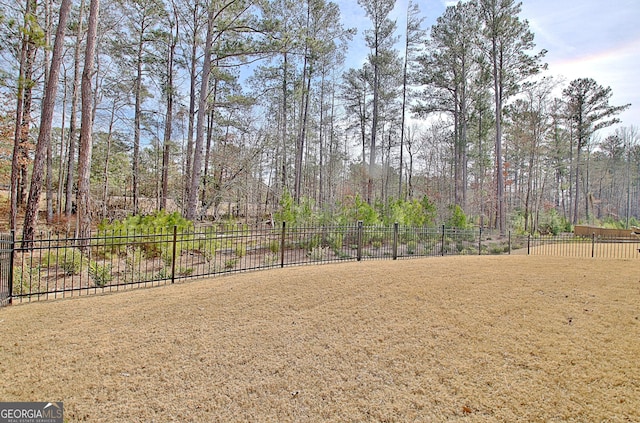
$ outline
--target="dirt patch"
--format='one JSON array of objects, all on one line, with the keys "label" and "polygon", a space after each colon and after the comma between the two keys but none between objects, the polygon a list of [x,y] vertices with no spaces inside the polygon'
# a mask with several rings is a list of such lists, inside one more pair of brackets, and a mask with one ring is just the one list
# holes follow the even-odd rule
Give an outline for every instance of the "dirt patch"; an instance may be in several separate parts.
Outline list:
[{"label": "dirt patch", "polygon": [[529,257],[522,256],[478,257],[467,256],[393,261],[373,261],[280,269],[235,275],[109,295],[13,306],[0,310],[0,398],[4,401],[63,401],[67,421],[115,422],[338,421],[640,421],[640,268],[636,260]]}]

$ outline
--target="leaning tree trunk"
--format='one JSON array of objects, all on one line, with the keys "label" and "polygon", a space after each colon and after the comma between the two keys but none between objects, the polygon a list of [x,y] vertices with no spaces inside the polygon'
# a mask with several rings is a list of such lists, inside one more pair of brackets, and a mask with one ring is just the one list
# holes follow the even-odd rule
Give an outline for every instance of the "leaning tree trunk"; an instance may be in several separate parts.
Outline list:
[{"label": "leaning tree trunk", "polygon": [[60,66],[63,58],[64,38],[67,21],[71,7],[71,0],[62,0],[57,30],[52,54],[50,71],[45,90],[41,116],[40,128],[35,152],[30,190],[25,215],[23,231],[23,246],[32,247],[41,191],[43,174],[47,148],[50,141],[54,108],[57,90]]}]

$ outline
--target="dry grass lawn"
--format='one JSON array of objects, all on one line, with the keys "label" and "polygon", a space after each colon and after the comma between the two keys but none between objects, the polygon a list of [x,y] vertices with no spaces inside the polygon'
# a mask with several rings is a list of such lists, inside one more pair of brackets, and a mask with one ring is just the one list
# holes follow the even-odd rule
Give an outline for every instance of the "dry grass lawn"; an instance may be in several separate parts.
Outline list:
[{"label": "dry grass lawn", "polygon": [[636,260],[595,259],[512,256],[471,257],[467,256],[394,261],[374,261],[288,268],[230,276],[108,295],[12,306],[0,310],[0,401],[63,401],[68,422],[435,422],[451,421],[472,422],[613,422],[640,421],[640,263]]}]

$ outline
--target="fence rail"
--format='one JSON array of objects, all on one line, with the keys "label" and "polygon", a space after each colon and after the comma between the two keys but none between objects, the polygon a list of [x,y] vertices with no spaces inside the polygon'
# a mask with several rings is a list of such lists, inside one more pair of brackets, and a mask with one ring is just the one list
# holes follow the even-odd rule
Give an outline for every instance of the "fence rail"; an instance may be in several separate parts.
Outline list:
[{"label": "fence rail", "polygon": [[639,239],[606,239],[599,237],[575,237],[571,236],[549,237],[513,236],[501,237],[481,229],[467,230],[444,228],[419,228],[398,226],[366,226],[359,222],[353,225],[316,227],[274,227],[251,228],[243,225],[211,227],[180,234],[175,227],[171,230],[98,233],[89,238],[40,236],[25,248],[12,235],[0,235],[0,304],[69,297],[167,284],[183,279],[278,267],[355,260],[403,259],[417,257],[455,255],[511,254],[514,250],[524,254],[630,258],[638,257]]}]

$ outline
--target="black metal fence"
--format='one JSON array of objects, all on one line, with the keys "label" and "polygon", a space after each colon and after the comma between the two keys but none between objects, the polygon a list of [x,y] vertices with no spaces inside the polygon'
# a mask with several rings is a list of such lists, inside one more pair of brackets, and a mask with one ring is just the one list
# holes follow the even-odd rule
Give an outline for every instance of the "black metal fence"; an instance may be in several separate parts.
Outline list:
[{"label": "black metal fence", "polygon": [[565,234],[556,236],[552,235],[546,236],[527,236],[527,254],[534,255],[577,257],[608,258],[617,258],[628,259],[640,257],[640,237],[629,238],[604,237],[593,234],[590,236],[575,236],[572,234]]},{"label": "black metal fence", "polygon": [[8,305],[11,301],[13,269],[14,236],[13,232],[9,234],[0,234],[0,306]]},{"label": "black metal fence", "polygon": [[177,280],[276,267],[355,260],[392,259],[432,256],[457,255],[510,254],[515,251],[526,254],[566,255],[600,257],[638,257],[639,240],[603,240],[599,238],[507,236],[501,237],[481,229],[420,228],[393,226],[365,226],[359,222],[352,225],[324,227],[250,227],[243,225],[210,227],[183,233],[165,230],[98,233],[89,238],[40,236],[25,249],[11,236],[0,238],[1,259],[0,298],[3,304],[92,294],[173,283]]}]

